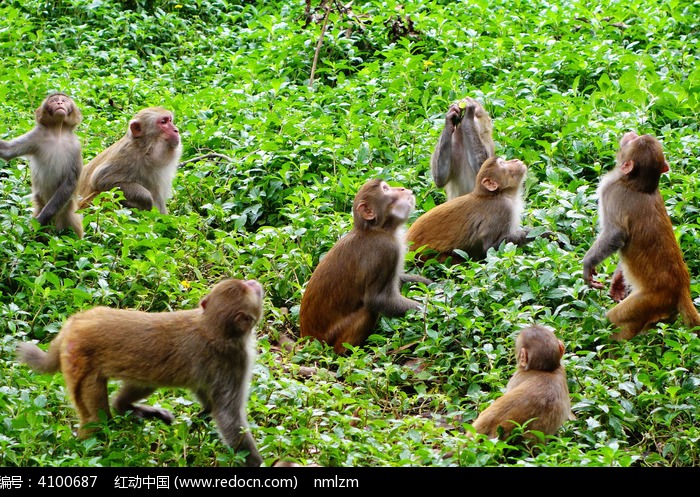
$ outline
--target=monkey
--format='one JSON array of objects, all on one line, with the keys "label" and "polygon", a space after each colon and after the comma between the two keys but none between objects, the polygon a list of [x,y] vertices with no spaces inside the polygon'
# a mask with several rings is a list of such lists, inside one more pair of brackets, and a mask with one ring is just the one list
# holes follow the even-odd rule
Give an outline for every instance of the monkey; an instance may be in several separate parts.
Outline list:
[{"label": "monkey", "polygon": [[[452,251],[456,249],[464,251],[474,260],[479,260],[484,258],[489,248],[499,246],[503,241],[512,242],[520,246],[528,243],[530,230],[520,226],[520,218],[523,208],[521,189],[527,169],[526,165],[519,159],[506,160],[500,157],[491,157],[486,160],[478,172],[476,179],[477,183],[473,191],[436,206],[418,217],[408,230],[406,236],[410,250],[419,250],[418,259],[425,260],[433,256],[430,252],[436,252],[438,261],[445,262],[451,257],[452,262],[462,262],[462,258]],[[425,246],[428,250],[419,251]]]},{"label": "monkey", "polygon": [[151,107],[140,110],[129,123],[127,131],[123,137],[93,158],[85,167],[79,181],[78,192],[81,197],[80,209],[87,207],[100,192],[118,188],[124,193],[124,203],[127,207],[150,210],[155,206],[161,214],[167,214],[166,200],[171,196],[172,184],[182,152],[182,146],[178,128],[174,125],[172,112],[161,107]]},{"label": "monkey", "polygon": [[616,166],[602,177],[598,187],[598,206],[600,233],[585,255],[583,261],[583,278],[591,288],[601,289],[605,286],[595,279],[597,265],[613,254],[619,253],[619,263],[612,280],[610,295],[618,303],[605,315],[620,330],[611,335],[614,340],[630,339],[654,326],[657,322],[674,320],[680,314],[685,324],[691,327],[700,326],[700,317],[690,296],[690,278],[688,269],[673,231],[673,227],[658,186],[661,174],[670,170],[659,141],[652,135],[638,135],[632,130],[622,136],[616,156]]},{"label": "monkey", "polygon": [[530,431],[538,431],[546,435],[554,435],[565,421],[576,419],[571,410],[566,372],[561,362],[565,347],[552,331],[544,326],[535,325],[520,330],[516,339],[515,350],[517,369],[507,384],[505,393],[480,413],[472,425],[476,433],[483,434],[491,438],[507,439],[516,425],[525,426],[524,438],[532,440],[536,438]]},{"label": "monkey", "polygon": [[96,429],[89,424],[99,421],[100,410],[110,419],[107,384],[109,379],[122,379],[122,384],[112,403],[116,412],[123,414],[130,412],[138,418],[158,418],[169,424],[175,417],[167,410],[134,403],[147,397],[159,387],[182,387],[192,390],[203,407],[203,411],[211,414],[224,441],[235,450],[247,450],[246,466],[260,466],[262,460],[248,426],[246,411],[248,392],[257,351],[254,328],[262,316],[263,290],[258,281],[229,278],[216,284],[195,309],[170,312],[150,313],[136,310],[96,307],[70,316],[45,353],[34,343],[22,342],[17,345],[17,357],[39,373],[63,372],[67,389],[80,417],[79,438],[86,438]]},{"label": "monkey", "polygon": [[474,189],[477,173],[486,159],[495,156],[495,146],[492,135],[493,129],[491,118],[484,108],[477,100],[468,97],[451,105],[446,115],[444,127],[431,157],[431,174],[437,187],[445,189],[448,201],[470,192]]},{"label": "monkey", "polygon": [[300,336],[312,336],[332,346],[337,354],[347,353],[345,343],[355,346],[362,344],[376,326],[379,316],[398,317],[405,315],[407,311],[420,309],[419,303],[400,295],[400,284],[404,282],[419,282],[430,284],[430,280],[421,276],[404,273],[405,244],[404,235],[404,226],[415,205],[415,197],[411,191],[402,187],[393,187],[378,178],[365,182],[356,195],[353,204],[353,226],[350,232],[340,239],[320,261],[307,284],[300,305]]},{"label": "monkey", "polygon": [[36,125],[32,130],[10,141],[0,140],[0,157],[6,160],[25,155],[29,160],[31,180],[33,215],[41,226],[45,226],[53,222],[59,231],[70,226],[79,238],[83,238],[82,216],[77,213],[76,189],[83,165],[81,144],[75,133],[75,128],[82,122],[82,114],[72,98],[60,91],[47,96],[35,112]]}]

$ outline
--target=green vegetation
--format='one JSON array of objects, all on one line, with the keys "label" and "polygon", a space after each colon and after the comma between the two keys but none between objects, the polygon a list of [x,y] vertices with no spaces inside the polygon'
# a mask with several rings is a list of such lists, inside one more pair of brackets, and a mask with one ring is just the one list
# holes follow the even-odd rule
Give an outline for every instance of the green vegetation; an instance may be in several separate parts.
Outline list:
[{"label": "green vegetation", "polygon": [[[0,465],[16,466],[233,466],[243,460],[218,439],[213,423],[198,417],[199,405],[187,391],[161,390],[149,400],[175,412],[173,425],[117,417],[99,436],[79,442],[72,434],[78,418],[64,392],[62,375],[37,375],[13,360],[17,340],[49,341],[70,314],[97,305],[157,311],[191,308],[214,282],[229,276],[258,279],[266,289],[266,313],[258,331],[260,353],[249,404],[252,432],[268,465],[278,458],[331,466],[696,466],[700,464],[700,338],[680,323],[666,324],[627,343],[613,343],[605,312],[612,304],[605,292],[589,290],[581,278],[583,256],[597,234],[596,191],[599,176],[612,167],[619,137],[629,128],[661,138],[671,169],[660,185],[691,273],[691,292],[700,308],[700,182],[698,178],[700,95],[700,3],[692,0],[515,1],[371,0],[354,2],[347,13],[332,4],[311,88],[309,80],[324,18],[317,1],[306,19],[305,2],[198,0],[5,0],[0,7],[0,138],[8,139],[32,128],[33,111],[49,91],[64,90],[74,97],[85,117],[78,130],[86,162],[124,133],[129,119],[143,107],[160,104],[173,110],[185,146],[167,216],[118,207],[118,193],[107,194],[84,212],[85,239],[51,233],[41,242],[31,215],[29,167],[23,158],[0,165]],[[320,257],[351,227],[351,200],[362,182],[375,176],[412,189],[418,198],[414,218],[445,199],[430,178],[429,159],[450,103],[469,94],[483,102],[493,119],[497,153],[528,163],[524,224],[557,232],[563,247],[544,239],[522,249],[505,244],[482,261],[449,267],[433,263],[421,271],[439,284],[405,287],[405,294],[425,304],[425,312],[381,321],[376,335],[346,358],[317,342],[303,341],[290,353],[274,345],[282,331],[298,338],[298,309],[304,287]],[[565,359],[575,419],[544,444],[527,450],[514,441],[470,440],[465,434],[478,412],[500,395],[514,369],[513,344],[518,328],[536,322],[552,327],[567,346]],[[609,277],[617,260],[599,266],[601,277]],[[313,378],[305,377],[303,367],[315,367]],[[407,270],[418,272],[409,253]]]}]

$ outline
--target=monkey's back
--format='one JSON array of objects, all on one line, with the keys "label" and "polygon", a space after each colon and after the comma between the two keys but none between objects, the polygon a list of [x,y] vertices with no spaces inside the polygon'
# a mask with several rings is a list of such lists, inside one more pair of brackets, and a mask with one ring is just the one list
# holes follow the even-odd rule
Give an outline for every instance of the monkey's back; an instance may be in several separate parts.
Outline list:
[{"label": "monkey's back", "polygon": [[[67,320],[58,337],[61,368],[64,375],[79,375],[85,371],[99,372],[102,377],[184,387],[191,386],[194,380],[192,356],[214,359],[210,337],[204,334],[200,322],[202,313],[199,309],[154,313],[132,310],[97,307],[75,314]],[[161,377],[162,371],[168,371],[168,378]],[[186,355],[179,350],[187,350]],[[177,372],[174,378],[172,372]]]},{"label": "monkey's back", "polygon": [[[625,271],[625,276],[634,287],[652,291],[663,290],[660,294],[667,295],[669,299],[677,300],[689,292],[690,279],[688,270],[674,233],[672,223],[666,209],[663,198],[658,191],[653,194],[635,192],[626,199],[629,233],[628,243],[620,250],[620,255]],[[649,195],[653,196],[653,201],[649,201]],[[637,201],[636,196],[644,197]],[[653,274],[653,279],[647,276]]]},{"label": "monkey's back", "polygon": [[[338,241],[319,262],[307,284],[300,305],[300,335],[316,337],[329,342],[331,329],[344,317],[360,309],[363,305],[363,300],[370,275],[373,270],[362,263],[367,254],[362,251],[362,240],[358,238],[358,234],[353,230]],[[388,267],[392,261],[385,261]],[[376,253],[373,258],[379,257]]]},{"label": "monkey's back", "polygon": [[566,373],[562,366],[551,372],[541,371],[534,371],[518,372],[511,381],[507,391],[482,412],[472,424],[477,433],[482,433],[491,438],[498,436],[498,427],[503,428],[503,438],[506,438],[515,427],[514,423],[522,425],[529,421],[525,430],[536,430],[548,435],[554,435],[565,421],[573,418],[570,406],[570,401]]}]

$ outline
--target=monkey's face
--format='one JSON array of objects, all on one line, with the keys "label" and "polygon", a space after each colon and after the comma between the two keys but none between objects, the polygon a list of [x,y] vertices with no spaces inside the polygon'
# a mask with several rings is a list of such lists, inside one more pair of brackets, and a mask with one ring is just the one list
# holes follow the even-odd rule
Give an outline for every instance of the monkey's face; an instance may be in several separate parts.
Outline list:
[{"label": "monkey's face", "polygon": [[69,121],[68,125],[77,125],[80,121],[82,116],[73,102],[71,98],[64,94],[60,93],[56,93],[46,98],[42,104],[36,111],[36,120],[42,124],[49,126],[60,124],[65,121]]},{"label": "monkey's face", "polygon": [[163,137],[172,148],[176,148],[180,143],[179,129],[174,124],[172,114],[168,112],[161,115],[156,118],[156,123]]}]

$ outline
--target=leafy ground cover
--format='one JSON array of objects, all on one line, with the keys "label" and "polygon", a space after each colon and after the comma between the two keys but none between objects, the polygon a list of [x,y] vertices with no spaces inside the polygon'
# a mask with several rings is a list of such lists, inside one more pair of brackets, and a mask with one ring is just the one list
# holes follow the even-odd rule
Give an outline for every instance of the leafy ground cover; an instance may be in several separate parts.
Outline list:
[{"label": "leafy ground cover", "polygon": [[[63,90],[73,95],[85,118],[78,130],[86,162],[123,134],[129,118],[143,107],[160,104],[173,110],[185,147],[167,216],[121,208],[114,192],[84,211],[85,239],[53,234],[41,242],[31,217],[28,164],[18,159],[0,165],[0,463],[9,466],[232,466],[243,460],[219,441],[212,423],[198,417],[199,406],[187,391],[161,390],[149,400],[176,413],[173,425],[117,417],[100,436],[81,441],[72,436],[77,418],[64,391],[61,375],[37,375],[13,360],[17,340],[50,341],[68,315],[95,305],[162,311],[194,307],[210,285],[226,276],[257,278],[266,289],[265,316],[259,328],[259,353],[249,405],[252,432],[268,465],[278,458],[331,466],[689,466],[700,465],[700,338],[679,323],[666,324],[629,342],[615,343],[604,313],[612,304],[605,293],[588,289],[581,278],[582,258],[597,234],[596,189],[599,176],[612,167],[619,136],[629,128],[661,138],[671,169],[660,185],[691,275],[691,292],[700,308],[699,141],[700,85],[700,4],[689,1],[504,1],[360,1],[345,10],[331,3],[322,39],[325,12],[317,2],[269,2],[137,0],[7,0],[0,7],[0,138],[7,139],[31,128],[33,111],[49,91]],[[542,239],[523,249],[505,244],[482,261],[450,267],[432,263],[420,271],[439,283],[404,289],[426,309],[399,319],[383,319],[367,345],[342,358],[317,342],[299,341],[291,352],[275,346],[281,332],[298,338],[298,308],[304,287],[320,257],[350,228],[352,198],[363,181],[376,176],[412,189],[418,198],[414,218],[445,199],[430,179],[429,160],[449,103],[468,95],[481,100],[493,118],[498,155],[522,158],[528,165],[523,224],[556,232],[561,245]],[[553,328],[566,344],[565,361],[575,416],[556,436],[528,449],[515,442],[467,438],[468,423],[502,391],[514,368],[513,341],[519,328],[536,322]],[[612,258],[598,269],[610,276],[616,261]],[[409,253],[407,269],[418,272]]]}]

